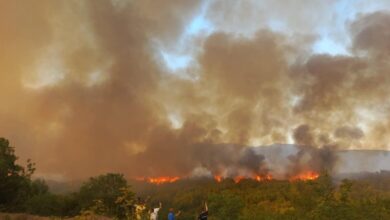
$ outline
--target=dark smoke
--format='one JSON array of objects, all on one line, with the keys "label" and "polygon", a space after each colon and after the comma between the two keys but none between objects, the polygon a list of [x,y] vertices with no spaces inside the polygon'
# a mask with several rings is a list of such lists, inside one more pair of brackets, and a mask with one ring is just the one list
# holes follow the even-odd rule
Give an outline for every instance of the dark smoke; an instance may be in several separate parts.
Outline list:
[{"label": "dark smoke", "polygon": [[293,137],[298,148],[298,152],[294,155],[290,156],[291,166],[288,175],[293,176],[301,172],[306,171],[327,172],[332,173],[337,163],[338,158],[336,150],[338,146],[329,144],[323,145],[318,145],[318,139],[314,133],[311,129],[309,125],[304,124],[295,128],[293,132]]},{"label": "dark smoke", "polygon": [[252,172],[257,174],[264,173],[267,171],[264,160],[265,160],[265,157],[263,155],[259,155],[251,148],[246,148],[242,153],[241,157],[239,161],[240,166],[250,169]]},{"label": "dark smoke", "polygon": [[[306,32],[323,23],[316,7],[325,3],[318,0],[303,4],[267,1],[267,6],[274,6],[284,12],[283,20],[291,20],[291,26],[302,29],[302,33],[294,29],[291,35],[273,31],[263,25],[249,36],[232,33],[228,27],[244,14],[254,19],[250,23],[238,22],[244,29],[254,29],[253,22],[267,24],[266,16],[273,16],[269,10],[259,7],[265,13],[255,13],[251,3],[234,3],[235,7],[219,1],[210,5],[214,14],[206,14],[207,18],[224,27],[211,34],[193,37],[194,62],[188,67],[175,73],[168,72],[160,55],[162,48],[176,49],[183,33],[200,10],[204,1],[185,1],[179,0],[143,1],[59,1],[43,0],[33,3],[15,0],[0,2],[0,120],[0,135],[10,139],[22,159],[29,158],[37,162],[37,170],[44,176],[82,178],[106,172],[121,172],[129,176],[189,176],[196,168],[204,167],[214,174],[224,173],[228,175],[270,172],[265,163],[267,158],[244,146],[287,143],[291,135],[300,149],[291,159],[291,175],[306,169],[333,171],[338,164],[335,149],[367,148],[372,149],[388,149],[390,127],[390,103],[387,98],[390,91],[390,42],[390,15],[387,11],[361,15],[348,25],[352,42],[348,55],[311,54],[310,49],[316,37]],[[232,14],[228,19],[220,19],[227,14]]]}]

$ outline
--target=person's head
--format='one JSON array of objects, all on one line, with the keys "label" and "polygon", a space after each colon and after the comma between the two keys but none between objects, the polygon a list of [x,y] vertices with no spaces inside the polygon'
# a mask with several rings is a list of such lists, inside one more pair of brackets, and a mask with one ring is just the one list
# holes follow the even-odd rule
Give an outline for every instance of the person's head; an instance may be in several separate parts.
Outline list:
[{"label": "person's head", "polygon": [[170,207],[169,212],[174,212],[174,210],[175,209],[171,208]]}]

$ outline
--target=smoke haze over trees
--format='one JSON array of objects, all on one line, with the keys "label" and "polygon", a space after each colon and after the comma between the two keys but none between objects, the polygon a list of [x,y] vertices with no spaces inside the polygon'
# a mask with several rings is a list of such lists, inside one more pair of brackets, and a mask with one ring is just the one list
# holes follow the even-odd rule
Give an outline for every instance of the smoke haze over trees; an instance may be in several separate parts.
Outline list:
[{"label": "smoke haze over trees", "polygon": [[[301,153],[290,159],[292,167],[298,168],[294,162],[303,162],[301,155],[308,155],[312,161],[316,161],[319,169],[336,167],[334,149],[387,149],[389,121],[388,97],[389,91],[389,52],[390,12],[379,10],[358,14],[341,25],[346,34],[338,37],[350,42],[346,53],[335,55],[314,53],[312,48],[318,37],[313,29],[332,26],[331,12],[337,1],[324,5],[323,1],[288,1],[282,4],[278,1],[265,1],[263,6],[251,1],[243,3],[219,1],[177,1],[173,0],[153,1],[40,1],[32,3],[17,0],[0,2],[0,85],[2,89],[0,111],[0,133],[14,141],[22,159],[29,157],[39,162],[37,175],[59,179],[78,179],[107,172],[120,172],[128,176],[191,176],[198,168],[216,172],[232,164],[243,166],[238,155],[245,154],[245,146],[269,145],[276,143],[287,143],[301,145]],[[169,53],[190,56],[186,67],[173,70],[165,63]],[[191,35],[191,23],[200,13],[212,27]],[[310,139],[295,135],[296,128],[309,127]],[[254,157],[243,155],[253,159],[261,168],[260,173],[267,169],[260,154]],[[277,17],[282,25],[280,30],[267,25]],[[365,4],[352,4],[351,10],[364,11]],[[281,12],[276,16],[269,7]],[[387,1],[377,1],[385,7]]]}]

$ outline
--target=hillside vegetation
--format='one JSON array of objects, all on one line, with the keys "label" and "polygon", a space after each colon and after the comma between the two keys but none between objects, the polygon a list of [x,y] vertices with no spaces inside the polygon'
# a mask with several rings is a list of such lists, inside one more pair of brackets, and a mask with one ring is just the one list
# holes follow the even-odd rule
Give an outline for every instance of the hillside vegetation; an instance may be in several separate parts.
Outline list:
[{"label": "hillside vegetation", "polygon": [[[137,196],[146,201],[146,208],[152,208],[162,201],[163,207],[159,214],[159,219],[166,219],[169,207],[181,211],[180,220],[195,219],[199,213],[205,201],[209,204],[209,220],[237,220],[278,219],[390,219],[390,179],[388,175],[381,176],[375,175],[359,180],[350,180],[346,179],[335,185],[333,179],[325,171],[317,179],[306,181],[290,181],[274,180],[258,181],[245,178],[236,184],[232,179],[227,179],[217,182],[211,179],[186,179],[171,183],[156,185],[143,182],[127,181],[122,174],[110,173],[91,178],[84,182],[76,192],[60,194],[51,193],[45,181],[40,179],[32,180],[31,176],[35,170],[34,165],[30,160],[25,168],[16,163],[17,158],[7,139],[0,138],[0,205],[1,219],[128,219],[134,219],[134,206],[138,201]],[[143,211],[143,218],[147,220],[147,211]],[[33,217],[32,215],[39,216],[46,216],[46,218]]]}]

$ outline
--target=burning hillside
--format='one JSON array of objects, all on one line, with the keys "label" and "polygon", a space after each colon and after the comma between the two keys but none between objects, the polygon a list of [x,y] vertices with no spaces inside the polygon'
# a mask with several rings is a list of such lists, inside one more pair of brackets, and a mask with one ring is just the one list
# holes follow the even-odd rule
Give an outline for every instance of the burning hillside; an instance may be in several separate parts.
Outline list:
[{"label": "burning hillside", "polygon": [[308,171],[300,173],[299,173],[296,175],[289,178],[289,180],[293,181],[302,180],[314,180],[318,178],[319,177],[319,173],[312,171]]},{"label": "burning hillside", "polygon": [[[245,179],[249,179],[254,180],[259,182],[266,181],[272,181],[273,179],[272,175],[270,174],[266,174],[268,175],[260,176],[259,175],[253,176],[239,176],[227,177],[223,177],[219,175],[216,175],[213,177],[215,181],[219,183],[223,181],[225,179],[231,179],[236,183],[238,183]],[[190,179],[192,178],[184,177],[172,177],[165,176],[161,177],[139,177],[135,178],[135,180],[143,182],[145,182],[158,185],[162,184],[171,183],[184,179]],[[314,180],[318,178],[320,174],[316,172],[312,171],[307,171],[298,174],[289,178],[288,180],[293,181],[301,181]]]},{"label": "burning hillside", "polygon": [[135,179],[138,181],[142,181],[158,185],[166,183],[172,183],[177,181],[181,178],[179,177],[175,177],[164,176],[160,177],[136,177]]},{"label": "burning hillside", "polygon": [[233,179],[237,183],[244,179],[252,179],[258,181],[266,181],[274,179],[283,179],[292,181],[303,180],[313,180],[318,178],[320,172],[325,171],[332,174],[338,161],[337,148],[330,143],[322,146],[318,143],[314,134],[310,127],[306,125],[300,125],[294,129],[293,136],[296,143],[296,150],[283,158],[287,162],[284,167],[276,167],[272,164],[272,160],[268,160],[264,155],[260,153],[261,147],[257,148],[235,145],[207,144],[197,145],[186,148],[195,151],[194,155],[200,155],[199,157],[192,159],[192,162],[186,162],[194,167],[194,171],[181,176],[180,175],[173,177],[167,176],[147,178],[143,177],[138,179],[157,184],[173,182],[179,179],[188,178],[198,176],[213,177],[218,183],[227,178]]}]

